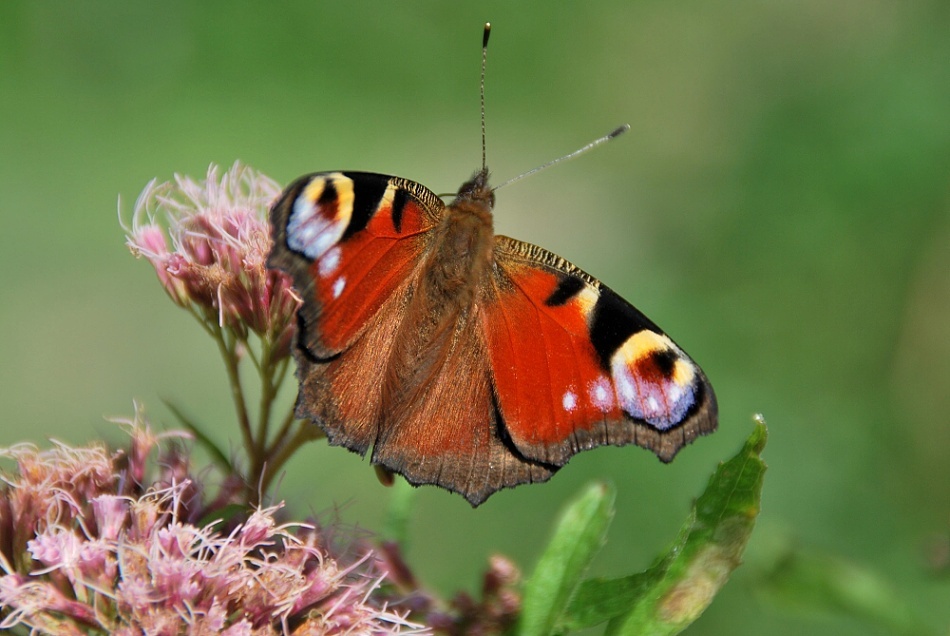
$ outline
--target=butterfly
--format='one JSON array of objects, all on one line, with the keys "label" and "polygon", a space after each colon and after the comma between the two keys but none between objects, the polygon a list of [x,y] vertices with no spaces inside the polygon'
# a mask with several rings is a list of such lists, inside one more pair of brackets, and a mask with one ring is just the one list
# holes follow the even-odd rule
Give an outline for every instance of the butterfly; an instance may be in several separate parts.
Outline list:
[{"label": "butterfly", "polygon": [[318,423],[331,443],[363,455],[371,450],[371,462],[403,476],[413,485],[434,484],[461,494],[475,507],[499,489],[548,479],[576,453],[599,446],[635,444],[651,451],[668,463],[684,445],[717,427],[716,395],[702,370],[655,324],[612,290],[568,261],[537,246],[493,233],[492,218],[495,196],[484,167],[460,188],[453,202],[446,204],[426,186],[404,178],[364,172],[324,172],[303,176],[287,187],[270,210],[273,245],[268,264],[289,274],[304,302],[297,315],[295,354],[299,384],[297,416]]},{"label": "butterfly", "polygon": [[[637,444],[669,463],[683,446],[717,428],[717,401],[704,372],[654,323],[602,283],[564,259],[537,246],[493,233],[492,219],[495,197],[485,160],[484,80],[490,24],[485,25],[482,43],[482,165],[448,205],[428,188],[409,179],[367,172],[334,171],[305,175],[288,186],[270,209],[273,245],[267,264],[289,274],[304,304],[298,309],[294,351],[299,383],[296,415],[320,425],[332,445],[343,446],[363,456],[371,450],[371,463],[405,477],[412,485],[434,484],[463,495],[474,507],[502,488],[547,480],[577,452],[599,446]],[[590,149],[628,129],[622,128],[542,168]]]}]

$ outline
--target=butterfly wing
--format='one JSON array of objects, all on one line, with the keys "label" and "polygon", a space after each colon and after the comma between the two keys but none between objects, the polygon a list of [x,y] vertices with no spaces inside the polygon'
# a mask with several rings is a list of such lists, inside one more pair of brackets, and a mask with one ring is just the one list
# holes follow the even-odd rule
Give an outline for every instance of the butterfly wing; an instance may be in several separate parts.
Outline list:
[{"label": "butterfly wing", "polygon": [[305,301],[297,316],[302,329],[297,341],[312,359],[327,359],[347,349],[363,333],[371,319],[399,288],[411,281],[425,247],[426,233],[437,224],[445,208],[440,199],[418,183],[378,174],[354,172],[332,172],[307,175],[289,186],[272,208],[271,219],[274,244],[268,263],[291,274],[296,289]]},{"label": "butterfly wing", "polygon": [[362,455],[378,434],[379,410],[386,360],[401,315],[400,311],[415,279],[432,229],[444,213],[444,204],[436,195],[416,182],[372,173],[334,172],[308,175],[291,184],[271,209],[273,244],[268,264],[289,273],[305,303],[299,310],[295,352],[300,390],[297,405],[297,416],[317,421],[333,444],[346,446]]},{"label": "butterfly wing", "polygon": [[482,325],[503,427],[513,446],[526,458],[561,467],[574,453],[597,446],[635,444],[653,451],[662,461],[670,461],[680,448],[700,435],[713,432],[717,425],[717,405],[713,390],[701,369],[648,318],[604,285],[569,262],[541,248],[499,235],[494,246],[494,301],[485,308]]},{"label": "butterfly wing", "polygon": [[481,322],[478,307],[471,310],[451,320],[451,333],[443,344],[433,344],[427,353],[433,354],[429,360],[416,366],[421,376],[418,382],[405,382],[418,388],[386,401],[389,407],[384,415],[385,421],[373,450],[373,461],[403,475],[412,484],[435,484],[462,495],[475,507],[503,487],[546,481],[557,468],[522,457],[500,433],[502,421],[492,386],[489,362],[478,326]]}]

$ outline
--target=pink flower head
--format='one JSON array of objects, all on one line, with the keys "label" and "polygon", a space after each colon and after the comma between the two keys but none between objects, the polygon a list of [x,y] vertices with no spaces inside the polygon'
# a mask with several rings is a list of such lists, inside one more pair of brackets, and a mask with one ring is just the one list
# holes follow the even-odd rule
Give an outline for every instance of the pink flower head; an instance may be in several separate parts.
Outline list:
[{"label": "pink flower head", "polygon": [[115,541],[119,536],[120,532],[126,528],[129,518],[129,502],[127,498],[109,494],[103,494],[91,500],[92,508],[99,536],[107,541]]},{"label": "pink flower head", "polygon": [[52,449],[41,451],[33,444],[20,444],[0,450],[0,457],[12,458],[17,464],[16,474],[0,475],[0,481],[7,482],[0,517],[5,527],[0,533],[12,537],[12,545],[25,549],[27,542],[33,539],[37,532],[44,532],[64,519],[70,519],[87,503],[104,492],[108,492],[115,487],[116,476],[112,458],[104,447],[96,445],[79,449],[71,448],[58,442]]},{"label": "pink flower head", "polygon": [[[240,334],[251,331],[283,347],[283,355],[288,355],[294,316],[299,301],[292,291],[290,279],[283,273],[267,269],[266,262],[271,243],[267,215],[270,204],[281,190],[273,180],[236,162],[219,179],[217,166],[212,165],[202,182],[176,174],[175,182],[149,183],[137,199],[131,229],[127,231],[127,244],[134,255],[148,258],[169,295],[179,306],[196,308],[200,315]],[[167,233],[156,220],[160,213],[165,217]]]},{"label": "pink flower head", "polygon": [[[420,625],[407,621],[406,612],[391,611],[379,587],[384,577],[374,552],[368,549],[356,560],[332,552],[327,536],[310,524],[278,522],[281,505],[253,510],[244,522],[196,522],[192,519],[216,519],[215,510],[205,508],[186,451],[176,450],[176,469],[168,472],[164,455],[146,465],[145,448],[150,455],[158,452],[160,437],[150,434],[140,412],[129,423],[133,449],[112,453],[101,447],[73,448],[59,443],[51,452],[23,446],[0,450],[0,455],[15,458],[21,471],[0,475],[7,487],[0,492],[0,535],[5,537],[18,520],[8,512],[14,509],[31,519],[25,541],[0,545],[0,629],[22,626],[39,633],[184,634],[274,635],[283,634],[387,634],[431,633]],[[32,501],[43,507],[28,513],[23,506]],[[129,470],[143,476],[139,482],[128,477]],[[41,493],[40,483],[51,492]]]}]

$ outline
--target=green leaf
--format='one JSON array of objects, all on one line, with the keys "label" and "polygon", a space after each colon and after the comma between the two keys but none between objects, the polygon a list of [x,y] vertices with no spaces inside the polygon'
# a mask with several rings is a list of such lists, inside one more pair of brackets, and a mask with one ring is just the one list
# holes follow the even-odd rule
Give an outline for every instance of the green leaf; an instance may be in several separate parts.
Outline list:
[{"label": "green leaf", "polygon": [[568,505],[560,517],[554,535],[542,554],[532,575],[525,585],[522,610],[516,632],[521,636],[548,636],[558,622],[589,564],[603,544],[607,529],[613,517],[614,487],[599,482],[592,485],[576,499]]},{"label": "green leaf", "polygon": [[643,596],[650,588],[651,579],[646,572],[612,579],[598,578],[585,580],[581,585],[572,599],[561,623],[556,626],[555,633],[563,633],[593,627],[628,612],[637,600]]},{"label": "green leaf", "polygon": [[767,439],[767,430],[763,421],[758,417],[756,426],[743,448],[730,460],[721,464],[711,478],[704,492],[696,501],[690,515],[673,544],[647,571],[616,579],[589,579],[580,586],[555,630],[560,633],[591,627],[610,620],[606,633],[612,635],[677,634],[701,615],[738,565],[759,511],[762,482],[766,466],[759,458]]}]

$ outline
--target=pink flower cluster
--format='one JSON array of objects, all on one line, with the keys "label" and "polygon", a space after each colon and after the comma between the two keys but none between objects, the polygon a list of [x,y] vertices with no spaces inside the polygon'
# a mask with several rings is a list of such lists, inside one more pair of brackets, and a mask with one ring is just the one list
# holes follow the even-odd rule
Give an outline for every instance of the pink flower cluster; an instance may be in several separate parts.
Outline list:
[{"label": "pink flower cluster", "polygon": [[[103,444],[77,449],[59,443],[44,452],[27,443],[0,450],[0,456],[15,460],[16,471],[0,474],[5,484],[0,499],[0,630],[20,625],[44,634],[223,634],[227,635],[314,634],[399,634],[428,632],[387,607],[377,590],[385,576],[375,553],[365,548],[361,556],[346,562],[331,549],[326,533],[309,524],[280,524],[275,517],[280,506],[256,510],[242,521],[198,521],[225,508],[227,492],[205,505],[199,483],[191,476],[188,455],[179,447],[159,455],[153,465],[144,462],[157,454],[159,439],[138,416],[130,425],[133,443],[127,451],[110,452]],[[151,471],[158,474],[149,483],[140,480]]]},{"label": "pink flower cluster", "polygon": [[[218,167],[211,165],[203,182],[176,174],[174,183],[151,181],[137,199],[130,228],[127,232],[127,243],[132,253],[149,259],[168,295],[180,306],[196,309],[202,319],[211,319],[221,327],[234,330],[245,339],[248,330],[279,345],[277,350],[289,355],[294,313],[300,301],[292,290],[290,278],[281,272],[267,269],[266,262],[271,242],[267,216],[270,205],[281,189],[273,180],[239,163],[235,164],[218,178]],[[159,222],[159,216],[165,216],[165,224]]]}]

